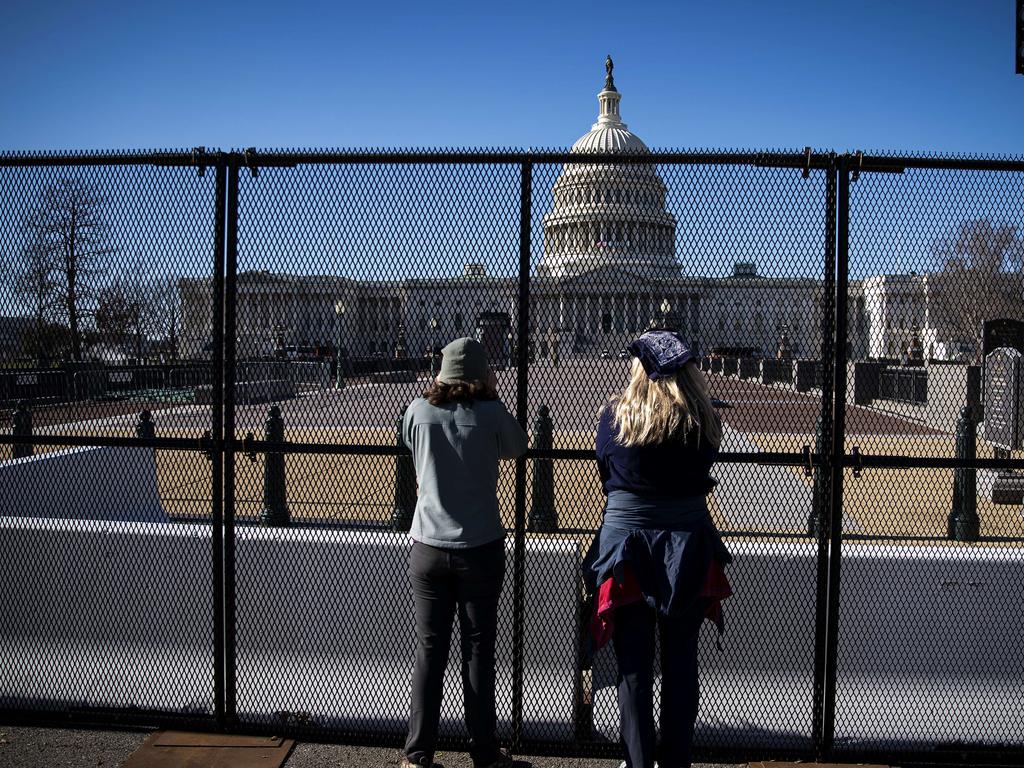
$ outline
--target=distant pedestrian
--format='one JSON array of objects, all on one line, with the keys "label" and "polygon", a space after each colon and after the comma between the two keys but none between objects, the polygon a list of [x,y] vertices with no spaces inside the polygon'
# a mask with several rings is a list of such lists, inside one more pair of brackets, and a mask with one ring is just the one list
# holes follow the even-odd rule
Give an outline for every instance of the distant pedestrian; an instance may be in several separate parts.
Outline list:
[{"label": "distant pedestrian", "polygon": [[526,434],[497,397],[495,375],[490,369],[484,348],[477,340],[460,337],[443,348],[440,373],[424,393],[408,407],[403,424],[403,438],[413,455],[418,485],[418,497],[410,533],[413,543],[408,569],[414,597],[417,646],[413,674],[410,725],[401,766],[432,766],[437,741],[444,677],[448,659],[454,617],[457,611],[460,624],[465,721],[470,735],[470,754],[476,767],[513,765],[510,756],[500,749],[496,736],[495,655],[498,604],[505,571],[505,530],[500,519],[496,492],[499,459],[519,457],[527,448]]},{"label": "distant pedestrian", "polygon": [[[653,768],[657,756],[660,768],[691,766],[691,745],[698,708],[698,639],[701,622],[710,617],[722,629],[720,601],[731,594],[723,568],[731,559],[710,516],[705,498],[717,483],[709,474],[722,440],[721,422],[711,403],[703,374],[697,369],[691,347],[674,331],[652,330],[628,345],[633,358],[629,385],[612,399],[599,416],[596,441],[597,463],[606,499],[602,524],[584,562],[584,579],[596,602],[591,628],[596,648],[612,639],[618,666],[618,692],[621,737],[625,747],[627,768]],[[662,684],[660,722],[661,742],[656,754],[653,694],[656,629],[660,634]]]}]

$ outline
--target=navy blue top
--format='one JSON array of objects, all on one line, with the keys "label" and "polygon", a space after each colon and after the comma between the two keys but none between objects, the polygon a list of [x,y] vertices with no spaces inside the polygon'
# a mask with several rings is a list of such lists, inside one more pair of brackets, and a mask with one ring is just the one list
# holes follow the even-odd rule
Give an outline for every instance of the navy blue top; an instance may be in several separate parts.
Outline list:
[{"label": "navy blue top", "polygon": [[718,454],[718,449],[695,431],[661,443],[641,446],[624,447],[615,441],[616,432],[611,408],[605,408],[600,415],[597,431],[596,450],[598,467],[605,495],[614,490],[628,491],[639,496],[672,497],[705,496],[718,484],[708,473]]}]

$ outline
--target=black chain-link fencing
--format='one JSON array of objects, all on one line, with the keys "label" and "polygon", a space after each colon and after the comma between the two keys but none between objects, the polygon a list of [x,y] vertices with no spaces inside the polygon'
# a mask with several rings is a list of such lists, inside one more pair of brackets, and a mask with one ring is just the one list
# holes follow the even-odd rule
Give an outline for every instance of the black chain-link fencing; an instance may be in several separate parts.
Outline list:
[{"label": "black chain-link fencing", "polygon": [[[406,574],[415,478],[396,423],[439,366],[441,346],[460,335],[477,337],[488,350],[501,397],[531,435],[528,455],[502,464],[498,488],[509,562],[499,617],[497,680],[500,737],[519,751],[619,755],[614,656],[586,651],[589,612],[579,562],[601,520],[603,498],[593,458],[594,429],[602,403],[627,382],[626,343],[654,323],[676,327],[695,345],[725,426],[711,511],[734,556],[724,644],[702,635],[698,755],[709,760],[774,757],[1013,762],[1024,751],[1024,615],[1018,603],[1024,500],[1021,388],[1024,161],[774,152],[586,155],[566,153],[222,153],[0,157],[0,232],[3,236],[0,521],[6,558],[0,697],[7,718],[186,725],[398,745],[405,733],[414,642],[411,593]],[[441,718],[446,746],[465,746],[456,635]]]}]

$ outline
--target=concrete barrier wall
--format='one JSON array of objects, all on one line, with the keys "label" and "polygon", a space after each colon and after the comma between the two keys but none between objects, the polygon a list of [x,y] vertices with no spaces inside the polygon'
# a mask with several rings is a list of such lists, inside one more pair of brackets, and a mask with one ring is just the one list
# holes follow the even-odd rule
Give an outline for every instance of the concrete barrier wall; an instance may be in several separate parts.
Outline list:
[{"label": "concrete barrier wall", "polygon": [[[841,585],[836,736],[843,745],[881,745],[897,742],[1003,742],[1020,746],[1024,741],[1019,722],[1019,701],[1024,700],[1024,613],[1016,608],[1024,556],[1018,549],[977,546],[886,546],[844,543]],[[702,689],[697,741],[704,745],[724,745],[756,737],[759,744],[806,746],[810,737],[813,675],[816,547],[809,542],[777,543],[729,542],[736,561],[728,572],[736,594],[725,603],[727,632],[721,653],[714,648],[714,629],[705,622],[701,649]],[[615,662],[609,647],[600,653],[594,664],[594,727],[600,737],[618,739],[618,717],[614,686]]]},{"label": "concrete barrier wall", "polygon": [[[0,517],[5,556],[4,609],[0,618],[0,705],[38,708],[111,707],[206,713],[213,707],[211,528],[202,525]],[[842,572],[837,739],[848,746],[895,742],[999,741],[1020,745],[1019,704],[1024,698],[1024,613],[1018,609],[1023,555],[1017,549],[979,545],[891,546],[846,542]],[[242,527],[237,530],[238,713],[245,722],[275,723],[288,716],[370,732],[400,733],[405,728],[413,647],[412,602],[406,575],[409,540],[400,533]],[[727,628],[722,651],[715,650],[713,628],[706,623],[702,640],[702,693],[698,743],[720,745],[755,740],[760,744],[806,746],[811,732],[817,546],[808,541],[772,542],[731,541],[735,562],[728,573],[737,594],[725,603]],[[524,649],[524,733],[533,739],[572,740],[582,694],[577,666],[577,604],[581,540],[530,538],[527,544]],[[594,738],[618,739],[614,659],[608,647],[596,657],[591,674]],[[500,731],[511,734],[512,605],[510,564],[500,610],[497,668]],[[444,733],[460,733],[462,713],[456,636],[446,683]]]},{"label": "concrete barrier wall", "polygon": [[68,518],[88,520],[165,521],[168,517],[160,501],[157,484],[154,450],[147,448],[117,447],[76,447],[0,463],[0,516],[13,517]]},{"label": "concrete barrier wall", "polygon": [[[1,518],[0,537],[9,551],[0,633],[0,704],[38,708],[121,707],[207,713],[212,711],[213,649],[210,528],[195,525]],[[313,529],[237,528],[237,708],[244,722],[277,723],[288,716],[380,733],[399,733],[406,728],[414,643],[412,602],[406,571],[410,541],[404,534]],[[524,733],[537,739],[573,739],[575,707],[581,697],[576,644],[580,549],[576,540],[529,540],[524,567],[528,592],[525,616]],[[511,736],[512,636],[510,541],[509,562],[501,605],[497,659],[499,726],[503,736]],[[444,733],[461,734],[462,698],[457,634],[445,683]]]}]

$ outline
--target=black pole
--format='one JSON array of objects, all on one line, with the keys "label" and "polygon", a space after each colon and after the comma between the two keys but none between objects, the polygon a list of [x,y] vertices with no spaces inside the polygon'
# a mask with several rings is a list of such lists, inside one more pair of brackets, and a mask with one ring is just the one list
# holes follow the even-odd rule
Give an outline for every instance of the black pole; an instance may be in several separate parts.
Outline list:
[{"label": "black pole", "polygon": [[[811,730],[813,748],[817,754],[821,754],[823,714],[826,619],[828,572],[828,540],[826,532],[826,517],[830,496],[828,490],[831,468],[832,397],[835,364],[834,349],[836,246],[836,220],[837,170],[833,154],[831,167],[826,171],[823,307],[821,333],[821,374],[822,400],[818,422],[821,428],[821,441],[814,473],[817,487],[812,490],[812,514],[815,518],[813,535],[817,537],[816,564],[815,637],[812,719]],[[814,494],[821,505],[820,510],[814,511]]]},{"label": "black pole", "polygon": [[[26,400],[19,400],[12,415],[12,435],[16,437],[32,437],[33,430],[32,415]],[[12,445],[12,458],[16,459],[29,457],[33,455],[35,449],[31,443],[17,443]]]},{"label": "black pole", "polygon": [[[557,512],[555,506],[553,467],[555,462],[551,459],[533,459],[533,477],[530,509],[528,519],[528,531],[536,533],[551,533],[558,529]],[[541,404],[534,423],[534,432],[533,441],[535,450],[544,451],[553,449],[553,424],[548,407]]]},{"label": "black pole", "polygon": [[[289,510],[287,504],[285,453],[271,451],[264,454],[264,481],[263,508],[261,512],[261,522],[264,526],[279,527],[288,527],[291,523]],[[275,405],[269,409],[265,425],[265,438],[267,442],[284,443],[284,421],[279,407]]]},{"label": "black pole", "polygon": [[231,154],[228,167],[225,266],[224,317],[224,438],[223,448],[225,510],[224,517],[225,669],[225,718],[228,728],[237,725],[236,700],[236,617],[235,544],[235,451],[233,445],[235,426],[236,330],[235,326],[237,294],[236,287],[239,177],[239,155]]},{"label": "black pole", "polygon": [[[513,639],[512,742],[513,751],[519,751],[522,733],[524,647],[525,587],[526,481],[526,458],[518,457],[515,466],[515,526],[513,556]],[[528,344],[529,312],[532,194],[532,160],[528,159],[521,166],[519,259],[517,314],[517,381],[516,416],[522,429],[527,429],[528,409],[527,387],[528,383]]]},{"label": "black pole", "polygon": [[226,647],[224,610],[225,604],[223,513],[224,492],[222,455],[223,445],[223,397],[224,389],[223,348],[224,267],[226,190],[226,167],[223,154],[217,153],[214,217],[214,239],[212,309],[212,343],[211,398],[212,410],[210,427],[212,470],[212,541],[214,640],[214,706],[217,729],[222,730],[226,727],[225,708],[225,651]]},{"label": "black pole", "polygon": [[846,386],[848,269],[849,263],[849,213],[850,179],[846,156],[838,158],[837,247],[835,297],[835,357],[833,395],[833,406],[828,528],[829,545],[828,558],[828,593],[826,609],[826,626],[824,667],[823,718],[821,747],[823,762],[831,761],[834,745],[838,650],[838,631],[841,561],[843,496],[843,467],[845,428]]},{"label": "black pole", "polygon": [[[977,510],[977,469],[969,466],[961,466],[954,470],[952,507],[947,520],[947,538],[958,541],[977,541],[980,536],[980,520]],[[956,429],[955,441],[955,458],[971,463],[976,457],[976,427],[973,416],[973,408],[969,405],[963,407]]]},{"label": "black pole", "polygon": [[155,425],[152,417],[152,413],[147,409],[139,413],[135,431],[137,437],[144,439],[155,439]]}]

